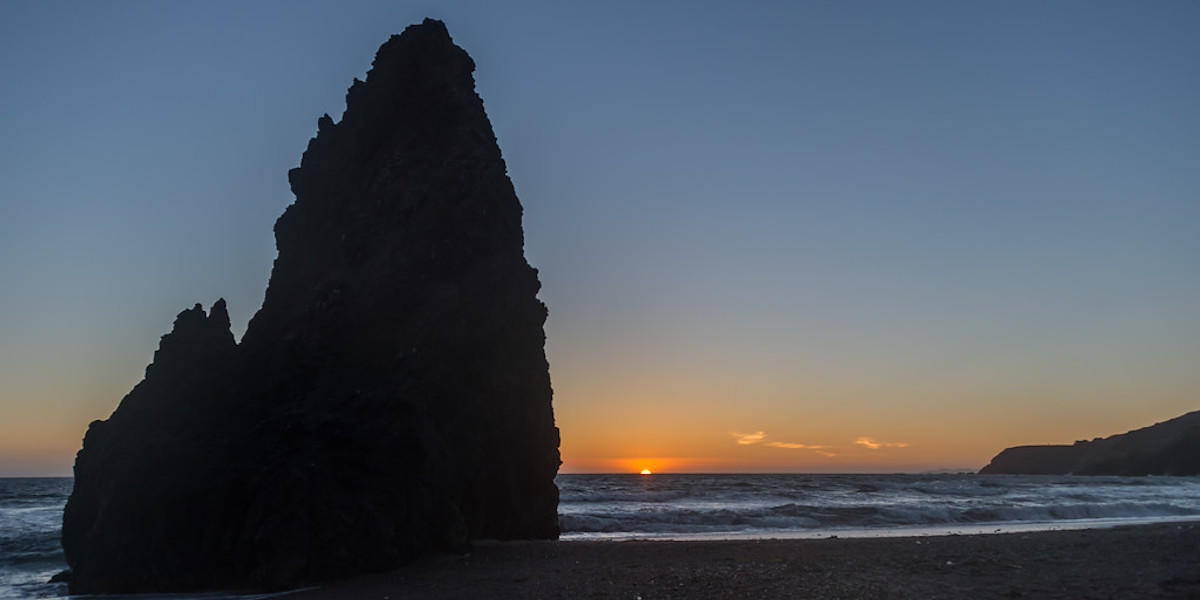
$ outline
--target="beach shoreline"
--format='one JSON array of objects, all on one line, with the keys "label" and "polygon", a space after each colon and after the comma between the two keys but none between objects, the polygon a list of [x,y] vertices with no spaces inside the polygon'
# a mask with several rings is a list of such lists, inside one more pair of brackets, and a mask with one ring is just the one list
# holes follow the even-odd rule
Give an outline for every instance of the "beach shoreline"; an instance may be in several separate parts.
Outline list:
[{"label": "beach shoreline", "polygon": [[469,554],[429,556],[396,571],[362,576],[287,595],[290,600],[505,598],[716,598],[1200,598],[1200,522],[1183,521],[1107,528],[990,534],[901,537],[695,541],[644,540],[552,542],[548,541],[478,542]]},{"label": "beach shoreline", "polygon": [[1200,523],[1200,515],[1179,515],[1175,516],[1086,518],[1046,521],[1020,521],[940,524],[932,525],[881,527],[821,528],[801,530],[762,530],[754,531],[678,533],[606,533],[566,534],[559,540],[568,543],[584,541],[731,541],[846,538],[935,537],[961,535],[983,535],[1114,528],[1162,524]]}]

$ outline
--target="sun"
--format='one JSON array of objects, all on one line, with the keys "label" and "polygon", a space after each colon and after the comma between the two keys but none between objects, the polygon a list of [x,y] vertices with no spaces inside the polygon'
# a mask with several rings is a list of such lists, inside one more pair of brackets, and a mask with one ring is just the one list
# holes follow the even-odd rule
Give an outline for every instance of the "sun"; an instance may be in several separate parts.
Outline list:
[{"label": "sun", "polygon": [[651,475],[652,471],[649,469],[642,469],[640,472],[641,475]]}]

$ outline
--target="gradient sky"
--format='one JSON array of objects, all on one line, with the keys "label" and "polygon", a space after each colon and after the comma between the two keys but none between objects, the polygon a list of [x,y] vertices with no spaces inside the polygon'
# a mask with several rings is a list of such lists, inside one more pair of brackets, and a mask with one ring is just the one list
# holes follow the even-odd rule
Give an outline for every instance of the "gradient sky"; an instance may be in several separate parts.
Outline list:
[{"label": "gradient sky", "polygon": [[564,471],[877,471],[977,468],[1005,446],[1106,436],[1200,408],[1200,28],[1200,4],[1193,2],[821,2],[255,2],[56,2],[5,0],[0,12],[0,475],[68,474],[88,421],[106,417],[135,383],[180,309],[226,297],[238,336],[261,303],[273,257],[272,223],[292,199],[286,182],[323,112],[340,118],[346,89],[389,35],[427,16],[441,19],[477,63],[477,83],[525,209],[526,257],[541,271],[556,414],[563,434]]}]

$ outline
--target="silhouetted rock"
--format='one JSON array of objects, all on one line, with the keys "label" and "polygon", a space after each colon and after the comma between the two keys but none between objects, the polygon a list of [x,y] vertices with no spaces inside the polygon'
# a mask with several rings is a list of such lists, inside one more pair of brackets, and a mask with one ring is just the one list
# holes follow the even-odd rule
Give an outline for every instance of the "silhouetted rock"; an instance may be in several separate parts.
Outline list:
[{"label": "silhouetted rock", "polygon": [[288,174],[296,200],[276,222],[277,257],[263,306],[236,345],[222,300],[206,314],[200,306],[180,313],[140,382],[106,421],[92,422],[76,460],[74,489],[64,514],[63,538],[73,593],[185,590],[240,587],[275,588],[390,567],[432,549],[461,549],[472,538],[556,538],[558,445],[542,326],[546,317],[536,272],[524,259],[520,208],[472,77],[474,64],[438,21],[426,20],[383,44],[365,81],[354,81],[340,124],[323,115],[298,168]]},{"label": "silhouetted rock", "polygon": [[1022,446],[1005,449],[980,471],[981,474],[1066,474],[1089,475],[1200,475],[1200,410],[1152,426],[1105,438],[1097,438],[1091,441],[1078,441],[1071,445]]}]

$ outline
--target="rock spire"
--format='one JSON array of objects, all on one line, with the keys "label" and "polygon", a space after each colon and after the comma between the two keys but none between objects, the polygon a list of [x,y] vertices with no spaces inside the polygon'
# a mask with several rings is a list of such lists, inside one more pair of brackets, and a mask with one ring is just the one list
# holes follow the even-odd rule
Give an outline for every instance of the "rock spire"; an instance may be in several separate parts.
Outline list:
[{"label": "rock spire", "polygon": [[428,550],[461,548],[473,538],[554,538],[558,535],[556,474],[559,458],[543,329],[547,309],[536,297],[541,283],[523,256],[522,211],[473,80],[474,63],[438,21],[426,20],[383,43],[364,82],[354,80],[341,122],[322,116],[299,166],[288,174],[296,199],[274,225],[278,252],[264,301],[238,345],[231,334],[224,301],[181,312],[140,382],[106,421],[92,422],[76,460],[74,489],[64,514],[63,543],[70,568],[72,594],[255,587],[276,588],[391,567]]}]

